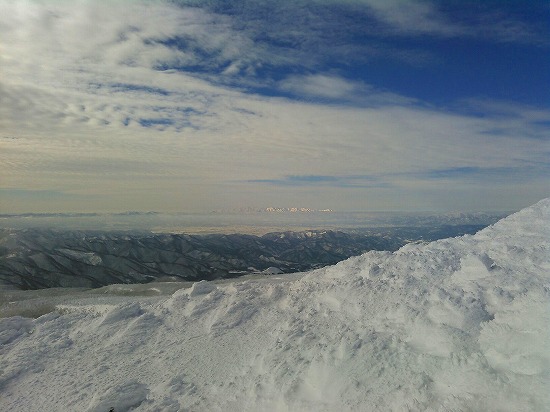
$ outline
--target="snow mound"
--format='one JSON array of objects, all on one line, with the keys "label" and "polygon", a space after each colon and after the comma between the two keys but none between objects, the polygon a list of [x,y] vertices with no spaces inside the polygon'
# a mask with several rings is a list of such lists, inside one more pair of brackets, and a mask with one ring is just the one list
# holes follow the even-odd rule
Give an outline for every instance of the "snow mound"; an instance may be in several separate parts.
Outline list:
[{"label": "snow mound", "polygon": [[197,296],[207,294],[211,292],[216,289],[216,286],[209,282],[205,280],[194,283],[191,287],[189,292],[189,296],[194,297],[192,296]]},{"label": "snow mound", "polygon": [[118,385],[110,389],[105,394],[98,394],[92,398],[92,406],[86,411],[91,412],[122,411],[134,410],[144,402],[147,398],[148,391],[147,386],[134,381],[130,381],[120,385]]},{"label": "snow mound", "polygon": [[523,411],[549,410],[550,396],[550,199],[546,199],[473,235],[425,244],[410,244],[395,252],[370,252],[329,267],[296,276],[258,279],[219,284],[199,282],[168,297],[130,297],[90,310],[90,301],[34,319],[18,318],[0,319],[0,410],[11,410],[166,411],[354,411],[377,410],[445,411],[452,410]]}]

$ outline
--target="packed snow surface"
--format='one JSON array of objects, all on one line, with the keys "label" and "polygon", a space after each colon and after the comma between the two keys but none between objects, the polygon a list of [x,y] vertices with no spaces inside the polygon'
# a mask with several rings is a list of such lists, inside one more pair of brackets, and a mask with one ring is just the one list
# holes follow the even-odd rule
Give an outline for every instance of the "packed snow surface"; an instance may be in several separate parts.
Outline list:
[{"label": "packed snow surface", "polygon": [[425,244],[411,244],[394,253],[373,251],[326,268],[303,274],[276,276],[220,283],[202,282],[160,296],[105,295],[68,300],[36,319],[14,316],[0,319],[0,410],[21,411],[171,411],[374,411],[378,410],[447,411],[550,411],[550,199],[546,199],[473,235]]}]

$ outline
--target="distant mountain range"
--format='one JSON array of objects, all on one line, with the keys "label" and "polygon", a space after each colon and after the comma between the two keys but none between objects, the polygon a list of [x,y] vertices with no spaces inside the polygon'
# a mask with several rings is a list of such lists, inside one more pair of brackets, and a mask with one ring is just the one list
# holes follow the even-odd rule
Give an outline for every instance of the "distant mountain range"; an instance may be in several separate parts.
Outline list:
[{"label": "distant mountain range", "polygon": [[209,280],[234,277],[276,268],[285,273],[304,271],[332,264],[370,250],[386,250],[393,251],[411,241],[439,239],[478,231],[484,225],[456,225],[427,228],[423,227],[399,227],[371,230],[357,230],[353,232],[333,231],[277,232],[259,236],[240,234],[221,234],[201,235],[82,231],[42,229],[0,229],[0,283],[21,289],[35,289],[55,287],[96,287],[120,283],[145,283],[155,280]]}]

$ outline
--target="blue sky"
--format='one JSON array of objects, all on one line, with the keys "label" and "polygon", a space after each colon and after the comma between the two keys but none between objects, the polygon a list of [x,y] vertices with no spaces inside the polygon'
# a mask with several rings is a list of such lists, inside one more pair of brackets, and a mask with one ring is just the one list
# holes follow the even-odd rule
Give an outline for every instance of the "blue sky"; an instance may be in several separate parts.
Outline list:
[{"label": "blue sky", "polygon": [[5,212],[120,211],[126,210],[203,211],[241,207],[291,206],[341,210],[515,210],[550,195],[550,5],[549,1],[317,0],[305,1],[30,1],[5,0],[0,5],[0,67],[0,209]]}]

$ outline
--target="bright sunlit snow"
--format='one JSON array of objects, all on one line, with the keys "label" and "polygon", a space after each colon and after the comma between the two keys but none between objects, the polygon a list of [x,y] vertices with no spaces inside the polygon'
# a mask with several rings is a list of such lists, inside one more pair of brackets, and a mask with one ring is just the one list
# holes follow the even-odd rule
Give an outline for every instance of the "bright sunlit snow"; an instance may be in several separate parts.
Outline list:
[{"label": "bright sunlit snow", "polygon": [[550,198],[494,224],[475,235],[423,244],[411,244],[394,253],[370,252],[334,266],[303,274],[278,276],[218,283],[200,282],[176,291],[151,285],[136,286],[145,296],[129,296],[132,286],[110,287],[105,294],[68,296],[55,310],[35,319],[16,316],[0,319],[0,410],[13,411],[181,411],[247,411],[424,410],[534,411],[549,410],[550,398]]}]

